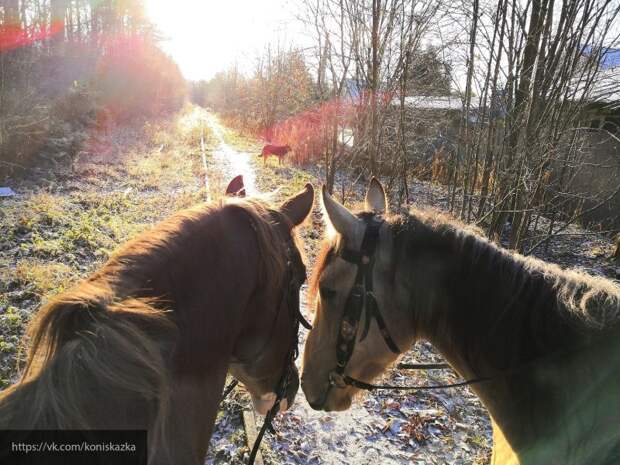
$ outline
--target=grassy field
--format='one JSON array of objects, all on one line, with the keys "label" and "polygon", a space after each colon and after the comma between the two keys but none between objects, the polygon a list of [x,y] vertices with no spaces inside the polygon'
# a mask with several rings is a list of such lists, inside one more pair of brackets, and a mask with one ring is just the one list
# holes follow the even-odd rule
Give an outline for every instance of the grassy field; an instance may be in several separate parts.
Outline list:
[{"label": "grassy field", "polygon": [[[97,144],[101,151],[83,154],[74,166],[50,174],[44,179],[24,179],[12,187],[19,193],[16,197],[2,201],[0,213],[0,390],[16,379],[16,359],[25,326],[35,310],[48,298],[63,291],[98,267],[121,244],[169,214],[205,200],[204,175],[200,153],[200,137],[204,130],[207,146],[213,142],[195,109],[190,107],[173,120],[147,124],[110,135]],[[220,194],[213,192],[211,196],[215,198]]]}]

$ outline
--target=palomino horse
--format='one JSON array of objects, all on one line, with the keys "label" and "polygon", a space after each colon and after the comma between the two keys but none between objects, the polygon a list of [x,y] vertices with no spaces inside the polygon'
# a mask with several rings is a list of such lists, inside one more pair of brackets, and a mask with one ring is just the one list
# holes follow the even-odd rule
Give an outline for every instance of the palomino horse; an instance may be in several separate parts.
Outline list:
[{"label": "palomino horse", "polygon": [[611,281],[559,267],[502,250],[459,223],[436,212],[415,211],[399,216],[388,217],[384,191],[377,180],[372,181],[366,197],[366,212],[354,214],[331,198],[324,189],[322,197],[328,223],[336,232],[325,246],[313,278],[316,313],[305,347],[301,387],[313,409],[346,410],[359,388],[369,389],[371,380],[384,372],[402,350],[406,350],[418,339],[428,339],[463,377],[480,381],[471,386],[491,413],[494,430],[493,463],[506,464],[620,464],[620,287]]},{"label": "palomino horse", "polygon": [[0,429],[36,430],[41,429],[135,429],[148,431],[149,464],[202,464],[214,423],[227,373],[231,373],[247,387],[259,412],[264,414],[275,401],[274,391],[286,374],[282,409],[293,402],[299,383],[291,353],[296,353],[300,287],[305,280],[305,270],[293,229],[304,221],[313,206],[313,187],[308,184],[305,189],[276,209],[259,200],[235,199],[211,205],[201,205],[178,213],[125,245],[98,271],[70,291],[58,296],[40,310],[29,329],[31,348],[22,381],[0,394]]}]

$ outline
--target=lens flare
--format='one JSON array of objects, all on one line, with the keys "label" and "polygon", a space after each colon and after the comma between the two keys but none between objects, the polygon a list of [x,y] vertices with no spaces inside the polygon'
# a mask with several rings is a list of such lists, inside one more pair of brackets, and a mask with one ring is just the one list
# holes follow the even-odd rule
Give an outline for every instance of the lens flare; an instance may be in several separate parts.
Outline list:
[{"label": "lens flare", "polygon": [[34,44],[35,42],[44,40],[52,37],[61,32],[64,28],[64,22],[57,21],[47,25],[25,28],[17,24],[0,25],[0,52],[16,49]]}]

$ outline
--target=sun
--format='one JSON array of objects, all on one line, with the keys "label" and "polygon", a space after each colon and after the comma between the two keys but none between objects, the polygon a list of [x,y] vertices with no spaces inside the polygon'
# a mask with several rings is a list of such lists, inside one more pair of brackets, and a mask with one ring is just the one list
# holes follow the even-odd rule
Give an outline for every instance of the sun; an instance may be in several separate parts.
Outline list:
[{"label": "sun", "polygon": [[212,1],[198,0],[176,0],[172,1],[154,0],[146,0],[145,4],[148,15],[165,39],[162,46],[177,62],[186,78],[193,80],[210,78],[217,72],[236,64],[245,69],[251,68],[255,61],[255,57],[269,44],[288,34],[290,39],[289,26],[293,22],[290,4],[287,0],[262,0],[258,2],[243,0]]}]

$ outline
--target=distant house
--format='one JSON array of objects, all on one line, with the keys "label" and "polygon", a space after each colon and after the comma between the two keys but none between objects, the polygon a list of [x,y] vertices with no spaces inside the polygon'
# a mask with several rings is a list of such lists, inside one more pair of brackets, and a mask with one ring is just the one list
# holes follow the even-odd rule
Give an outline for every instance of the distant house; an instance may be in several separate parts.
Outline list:
[{"label": "distant house", "polygon": [[[405,97],[405,105],[414,109],[431,110],[462,111],[464,106],[464,101],[458,96],[429,96],[415,95]],[[473,108],[477,108],[479,104],[478,98],[471,98],[470,107]],[[399,103],[396,99],[394,103]]]},{"label": "distant house", "polygon": [[[405,96],[406,118],[417,137],[427,137],[431,145],[426,156],[442,146],[454,150],[456,146],[456,141],[463,116],[466,111],[466,102],[461,96],[451,95],[426,96],[422,95]],[[483,109],[480,97],[472,96],[469,103],[469,108],[467,112],[467,119],[471,125],[487,124],[490,119],[502,118],[506,114],[504,105],[496,104],[487,105]],[[395,108],[400,105],[400,99],[392,99],[392,106]]]},{"label": "distant house", "polygon": [[606,48],[598,49],[588,46],[583,48],[585,57],[590,57],[595,52],[599,57],[599,73],[586,95],[580,91],[579,82],[575,87],[574,99],[585,103],[581,126],[590,128],[579,132],[586,137],[583,164],[573,182],[572,189],[589,197],[583,204],[584,213],[583,222],[596,222],[612,227],[620,227],[620,194],[613,197],[599,208],[590,211],[600,199],[611,196],[617,189],[620,176],[620,142],[618,138],[620,131],[620,49]]},{"label": "distant house", "polygon": [[587,45],[584,49],[584,56],[589,57],[594,53],[599,54],[599,73],[586,95],[580,92],[581,83],[575,84],[575,99],[586,100],[586,119],[590,121],[590,126],[594,128],[601,128],[613,133],[620,133],[620,49],[609,48],[597,49]]},{"label": "distant house", "polygon": [[[407,152],[411,160],[419,167],[429,167],[438,153],[455,153],[458,143],[459,127],[463,116],[465,103],[459,96],[451,95],[409,95],[404,98],[405,108],[405,123],[409,136],[406,141]],[[470,123],[477,124],[480,119],[480,103],[478,98],[471,98],[468,115]],[[383,136],[384,140],[393,140],[397,137],[396,129],[398,124],[386,124]],[[389,118],[399,118],[398,111],[400,104],[400,98],[394,98],[391,102],[392,110]]]},{"label": "distant house", "polygon": [[[457,121],[465,111],[466,102],[463,97],[454,95],[438,96],[432,96],[414,95],[405,97],[405,105],[413,111],[426,112],[444,112],[450,114]],[[469,104],[468,119],[470,123],[477,124],[482,124],[486,123],[491,119],[500,119],[506,116],[507,112],[504,100],[505,91],[502,90],[497,92],[493,100],[485,102],[484,111],[480,97],[476,96],[471,96]],[[400,103],[398,99],[394,99],[392,103],[397,106]]]}]

